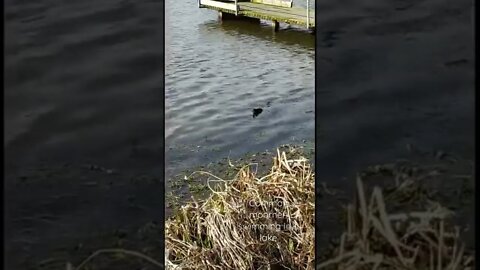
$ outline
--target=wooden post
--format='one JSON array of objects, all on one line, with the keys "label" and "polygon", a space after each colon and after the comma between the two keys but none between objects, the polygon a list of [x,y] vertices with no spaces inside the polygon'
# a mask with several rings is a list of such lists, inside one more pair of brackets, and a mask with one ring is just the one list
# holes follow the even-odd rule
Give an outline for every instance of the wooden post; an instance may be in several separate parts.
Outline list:
[{"label": "wooden post", "polygon": [[307,0],[307,29],[309,29],[309,24],[310,26],[309,21],[309,0]]},{"label": "wooden post", "polygon": [[279,22],[277,21],[272,21],[272,23],[271,23],[274,30],[276,33],[279,29]]},{"label": "wooden post", "polygon": [[238,0],[235,0],[235,15],[238,16]]}]

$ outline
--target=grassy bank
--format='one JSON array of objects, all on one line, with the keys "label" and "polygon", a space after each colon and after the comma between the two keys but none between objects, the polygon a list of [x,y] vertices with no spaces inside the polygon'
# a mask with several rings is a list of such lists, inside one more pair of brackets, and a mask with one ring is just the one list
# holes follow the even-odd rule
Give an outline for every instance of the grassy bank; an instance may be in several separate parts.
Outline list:
[{"label": "grassy bank", "polygon": [[[183,205],[178,213],[167,221],[166,240],[168,254],[166,258],[172,269],[313,269],[314,255],[314,176],[307,159],[298,156],[294,149],[291,153],[278,152],[268,173],[252,173],[251,166],[244,166],[230,182],[206,173],[224,185],[221,189],[211,188],[211,194],[208,198]],[[323,249],[321,257],[317,258],[317,269],[474,269],[473,250],[467,250],[461,239],[461,228],[454,224],[452,218],[454,213],[433,198],[436,190],[428,189],[417,176],[415,168],[405,169],[400,173],[392,173],[392,166],[376,166],[360,174],[356,181],[357,192],[351,202],[345,206],[342,222],[345,229],[328,251]],[[259,211],[244,206],[251,199],[267,202],[281,199],[290,209],[288,223],[297,225],[293,231],[271,231],[265,232],[277,236],[274,242],[261,242],[258,231],[247,230],[251,224],[279,224],[277,219],[253,219],[244,214]],[[388,173],[390,169],[391,183],[383,184],[386,188],[375,185],[364,186],[363,179],[377,173]],[[282,212],[286,209],[273,208],[262,211]],[[321,193],[332,192],[324,185]]]},{"label": "grassy bank", "polygon": [[[167,259],[172,268],[187,269],[281,269],[286,266],[292,269],[313,269],[314,255],[314,209],[315,199],[314,174],[307,159],[300,157],[296,159],[288,158],[285,152],[278,152],[270,171],[260,178],[254,166],[245,165],[230,182],[214,176],[207,182],[212,194],[205,200],[186,204],[171,218],[166,223],[166,246],[168,253]],[[213,181],[217,185],[210,185]]]},{"label": "grassy bank", "polygon": [[[256,170],[257,175],[265,175],[270,171],[273,160],[276,155],[276,149],[268,151],[249,153],[235,159],[227,157],[214,162],[185,170],[169,178],[166,185],[167,187],[165,196],[167,217],[178,210],[180,206],[190,201],[192,196],[196,199],[204,199],[210,195],[210,190],[208,187],[208,179],[213,175],[217,178],[229,180],[233,179],[242,168],[249,165]],[[314,171],[313,157],[314,153],[314,146],[310,143],[306,143],[301,145],[293,145],[287,144],[279,146],[278,150],[287,153],[288,157],[293,159],[302,157],[310,161],[312,167],[312,171]]]},{"label": "grassy bank", "polygon": [[[444,191],[435,189],[434,178],[446,182],[437,171],[402,165],[380,165],[369,168],[358,174],[355,185],[356,190],[343,205],[343,209],[339,209],[340,219],[335,223],[344,230],[336,235],[330,232],[334,240],[329,248],[320,250],[320,256],[315,259],[315,212],[325,210],[329,205],[315,205],[315,197],[337,196],[338,192],[322,184],[320,190],[315,190],[315,176],[309,159],[305,158],[302,149],[287,147],[270,155],[260,155],[263,159],[243,160],[242,166],[234,166],[234,162],[227,160],[226,164],[235,174],[223,171],[223,178],[207,170],[195,172],[199,179],[205,179],[205,193],[181,203],[166,221],[165,237],[167,269],[315,269],[333,269],[474,269],[473,250],[463,244],[465,239],[464,228],[456,225],[449,196],[439,196]],[[130,257],[136,257],[146,264],[159,265],[157,261],[140,253],[118,250],[104,250],[93,255],[98,256],[105,253],[121,253]],[[259,162],[271,161],[270,166],[262,166]],[[461,189],[460,194],[466,195],[469,189]],[[323,226],[322,230],[329,230],[329,226]],[[70,269],[79,269],[69,265]],[[461,212],[461,207],[454,210]]]}]

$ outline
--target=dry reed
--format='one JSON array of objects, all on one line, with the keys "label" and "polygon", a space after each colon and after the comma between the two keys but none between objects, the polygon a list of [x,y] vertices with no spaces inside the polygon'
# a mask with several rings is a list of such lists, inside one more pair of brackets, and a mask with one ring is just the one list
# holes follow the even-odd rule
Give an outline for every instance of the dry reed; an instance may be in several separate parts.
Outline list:
[{"label": "dry reed", "polygon": [[[315,197],[314,176],[308,160],[302,157],[288,158],[286,153],[278,151],[270,172],[259,178],[251,165],[241,168],[233,180],[224,180],[202,171],[212,178],[208,183],[212,193],[206,200],[193,201],[182,206],[177,213],[166,221],[165,228],[166,253],[165,258],[166,269],[240,269],[313,269],[315,257],[314,239],[315,217]],[[353,202],[346,207],[346,217],[345,231],[340,237],[339,243],[332,251],[328,259],[317,262],[316,269],[360,270],[366,269],[419,270],[463,270],[474,269],[474,258],[460,241],[460,228],[452,226],[449,219],[453,213],[436,202],[430,200],[418,182],[408,177],[400,181],[397,177],[395,188],[384,191],[378,187],[374,187],[369,198],[360,175],[357,179],[357,194]],[[118,250],[101,250],[93,254],[77,267],[68,264],[66,269],[80,269],[95,256],[106,252],[121,252],[144,259],[161,268],[160,263],[144,255],[132,251]],[[258,238],[263,234],[275,236],[276,241],[262,241]],[[411,210],[405,204],[424,205],[422,210]],[[403,209],[406,213],[388,213],[391,207]],[[252,224],[266,224],[262,229],[252,228]],[[281,230],[267,225],[286,224]],[[271,213],[273,217],[258,216],[259,213]],[[248,202],[255,202],[254,207]]]},{"label": "dry reed", "polygon": [[335,249],[333,258],[317,264],[316,269],[367,270],[373,269],[412,270],[461,270],[474,269],[474,259],[471,252],[467,252],[460,240],[460,229],[451,225],[449,219],[453,213],[434,201],[426,200],[424,211],[416,211],[392,214],[387,213],[387,204],[392,204],[406,197],[420,199],[417,192],[419,187],[414,181],[408,180],[400,183],[384,197],[383,191],[378,187],[374,187],[370,197],[367,197],[362,178],[357,177],[357,197],[353,204],[348,205],[347,214],[346,231],[341,235],[339,244]]},{"label": "dry reed", "polygon": [[[167,253],[166,260],[171,269],[313,269],[314,257],[314,206],[315,200],[314,175],[306,158],[288,159],[286,153],[278,151],[269,174],[258,178],[256,173],[251,171],[251,165],[242,168],[233,180],[226,181],[215,177],[208,182],[213,193],[205,200],[192,202],[183,206],[175,216],[166,221],[166,229],[165,236]],[[262,241],[261,235],[268,235],[275,237],[274,241]]]}]

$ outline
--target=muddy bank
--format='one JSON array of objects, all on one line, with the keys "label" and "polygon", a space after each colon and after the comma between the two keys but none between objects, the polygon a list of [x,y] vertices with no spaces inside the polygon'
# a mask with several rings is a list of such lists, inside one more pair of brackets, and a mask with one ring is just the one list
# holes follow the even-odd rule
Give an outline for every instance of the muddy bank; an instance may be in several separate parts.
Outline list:
[{"label": "muddy bank", "polygon": [[212,175],[219,178],[227,180],[232,180],[241,168],[248,165],[259,174],[265,174],[270,169],[277,150],[286,152],[293,158],[301,156],[307,158],[310,162],[312,167],[315,167],[312,161],[314,160],[314,151],[313,142],[301,144],[288,144],[282,145],[275,149],[259,152],[245,154],[238,158],[225,157],[217,161],[184,170],[168,179],[166,186],[166,216],[169,216],[177,207],[181,206],[184,202],[189,201],[192,196],[196,198],[203,198],[209,195],[209,191],[206,184],[208,179],[212,179]]}]

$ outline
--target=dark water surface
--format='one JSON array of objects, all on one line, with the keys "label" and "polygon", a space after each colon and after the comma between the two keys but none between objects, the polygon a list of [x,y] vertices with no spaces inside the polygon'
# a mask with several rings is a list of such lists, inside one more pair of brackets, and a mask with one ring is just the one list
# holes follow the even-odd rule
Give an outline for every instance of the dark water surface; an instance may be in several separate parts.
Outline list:
[{"label": "dark water surface", "polygon": [[143,152],[144,159],[138,158],[133,162],[152,164],[150,155],[158,158],[161,151],[161,138],[163,110],[159,105],[162,100],[162,87],[163,75],[160,68],[163,55],[161,30],[161,4],[150,1],[84,1],[66,4],[60,1],[44,1],[29,2],[20,1],[7,1],[6,6],[6,106],[5,110],[6,130],[5,143],[10,160],[16,167],[24,163],[37,164],[39,160],[68,161],[79,157],[109,161],[110,165],[129,164],[134,151],[148,145],[149,150]]},{"label": "dark water surface", "polygon": [[[306,140],[313,141],[314,135],[314,37],[301,29],[285,29],[275,34],[268,25],[242,21],[219,21],[217,12],[206,9],[198,9],[195,0],[166,0],[166,83],[165,94],[166,112],[165,116],[166,128],[166,171],[168,176],[182,169],[217,160],[228,156],[235,157],[250,152],[269,150],[281,144]],[[252,112],[253,108],[262,108],[263,112],[254,118]]]},{"label": "dark water surface", "polygon": [[[433,156],[435,152],[440,150],[461,160],[467,168],[461,173],[472,175],[471,167],[473,163],[475,146],[474,127],[475,92],[474,83],[474,65],[473,1],[403,0],[385,1],[379,0],[357,1],[353,0],[331,1],[321,0],[317,4],[316,118],[317,136],[316,145],[317,169],[316,181],[326,182],[329,186],[351,192],[354,188],[355,173],[369,165],[391,162],[401,158],[413,160]],[[318,225],[322,233],[316,237],[319,244],[325,246],[326,240],[332,233],[338,212],[327,213],[329,205],[322,201],[317,207]],[[470,227],[474,227],[474,209],[472,200],[463,216]],[[446,181],[458,181],[453,178]]]},{"label": "dark water surface", "polygon": [[[161,159],[163,148],[163,63],[163,3],[158,1],[140,0],[62,1],[54,0],[24,1],[6,0],[5,6],[5,119],[6,174],[5,178],[6,210],[6,269],[65,269],[65,260],[69,257],[82,257],[92,251],[75,248],[90,238],[102,239],[103,235],[113,233],[114,229],[128,229],[155,220],[159,222],[159,212],[163,205],[160,195],[163,191],[163,166]],[[105,243],[91,244],[91,249],[113,246]],[[40,266],[35,263],[53,258],[52,264]]]},{"label": "dark water surface", "polygon": [[352,167],[361,167],[371,162],[399,157],[407,144],[426,150],[442,150],[473,160],[474,148],[474,65],[473,6],[471,0],[462,0],[453,2],[429,0],[416,1],[404,0],[390,1],[371,0],[367,1],[344,1],[342,5],[329,1],[320,1],[317,12],[318,27],[317,38],[318,43],[316,68],[317,90],[317,155],[324,166],[322,172],[332,176],[341,176]]}]

